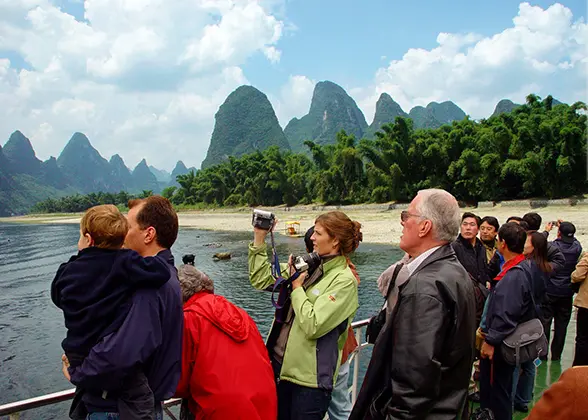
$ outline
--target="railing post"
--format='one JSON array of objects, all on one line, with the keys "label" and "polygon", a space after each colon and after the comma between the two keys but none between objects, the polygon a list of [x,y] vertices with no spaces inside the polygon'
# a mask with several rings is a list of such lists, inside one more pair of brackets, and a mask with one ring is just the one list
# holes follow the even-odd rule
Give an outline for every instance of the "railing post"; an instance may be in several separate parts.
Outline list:
[{"label": "railing post", "polygon": [[353,373],[352,394],[352,405],[354,405],[356,401],[358,389],[357,391],[358,384],[359,372],[361,346],[362,342],[361,337],[363,328],[359,327],[355,332],[356,338],[358,345],[357,352],[354,358],[354,369]]}]

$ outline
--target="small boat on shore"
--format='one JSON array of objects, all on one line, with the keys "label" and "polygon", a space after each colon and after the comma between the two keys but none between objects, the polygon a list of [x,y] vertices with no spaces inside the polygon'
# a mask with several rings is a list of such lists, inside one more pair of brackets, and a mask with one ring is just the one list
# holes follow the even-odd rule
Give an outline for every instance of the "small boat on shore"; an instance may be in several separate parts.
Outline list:
[{"label": "small boat on shore", "polygon": [[304,237],[305,233],[301,231],[300,226],[300,222],[298,221],[286,221],[285,224],[284,231],[284,235],[291,237]]}]

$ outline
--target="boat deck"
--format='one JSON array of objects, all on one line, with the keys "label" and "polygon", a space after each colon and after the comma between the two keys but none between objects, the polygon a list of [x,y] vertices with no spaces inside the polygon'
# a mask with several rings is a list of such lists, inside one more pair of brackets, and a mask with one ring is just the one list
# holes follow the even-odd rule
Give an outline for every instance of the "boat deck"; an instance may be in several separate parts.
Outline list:
[{"label": "boat deck", "polygon": [[[563,371],[572,366],[576,332],[576,310],[574,310],[568,328],[564,350],[561,361],[555,362],[550,361],[544,362],[538,367],[535,382],[533,402],[530,406],[539,399],[544,391],[557,381]],[[19,412],[55,404],[73,398],[73,390],[69,390],[8,404],[0,405],[0,419],[7,419],[15,420],[20,418]],[[366,363],[366,351],[369,346],[363,339],[364,335],[364,329],[368,322],[368,319],[354,322],[353,327],[358,340],[361,344],[358,352],[353,353],[352,373],[353,381],[350,391],[352,400],[355,400],[361,378],[359,365]],[[166,418],[177,419],[177,411],[172,412],[172,407],[177,406],[180,400],[174,399],[166,402]],[[512,420],[524,420],[528,414],[524,413],[515,413]]]}]

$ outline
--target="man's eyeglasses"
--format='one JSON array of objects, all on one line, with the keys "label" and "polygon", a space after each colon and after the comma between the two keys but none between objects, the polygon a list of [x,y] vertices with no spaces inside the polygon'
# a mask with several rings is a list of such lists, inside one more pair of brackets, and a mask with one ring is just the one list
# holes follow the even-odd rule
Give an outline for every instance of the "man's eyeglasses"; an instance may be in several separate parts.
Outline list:
[{"label": "man's eyeglasses", "polygon": [[420,215],[411,213],[410,212],[405,210],[401,212],[401,220],[402,222],[406,222],[410,217],[421,217]]}]

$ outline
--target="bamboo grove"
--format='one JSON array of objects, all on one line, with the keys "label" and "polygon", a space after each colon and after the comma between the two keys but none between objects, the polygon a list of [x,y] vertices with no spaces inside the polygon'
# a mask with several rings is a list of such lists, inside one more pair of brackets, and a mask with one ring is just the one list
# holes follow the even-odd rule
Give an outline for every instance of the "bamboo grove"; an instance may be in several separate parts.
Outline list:
[{"label": "bamboo grove", "polygon": [[[178,206],[226,206],[289,205],[314,203],[347,204],[371,202],[408,201],[419,189],[440,188],[448,190],[460,200],[469,203],[536,197],[549,198],[571,197],[587,191],[586,130],[586,105],[582,102],[554,105],[551,95],[542,100],[537,95],[529,95],[525,104],[508,113],[477,121],[468,118],[437,129],[414,130],[410,119],[397,117],[395,122],[383,126],[373,140],[355,138],[342,131],[337,134],[335,145],[321,145],[306,140],[307,154],[296,154],[273,147],[240,157],[231,157],[219,165],[176,177],[179,187],[167,187],[162,193]],[[43,211],[43,203],[38,203],[36,210]]]}]

